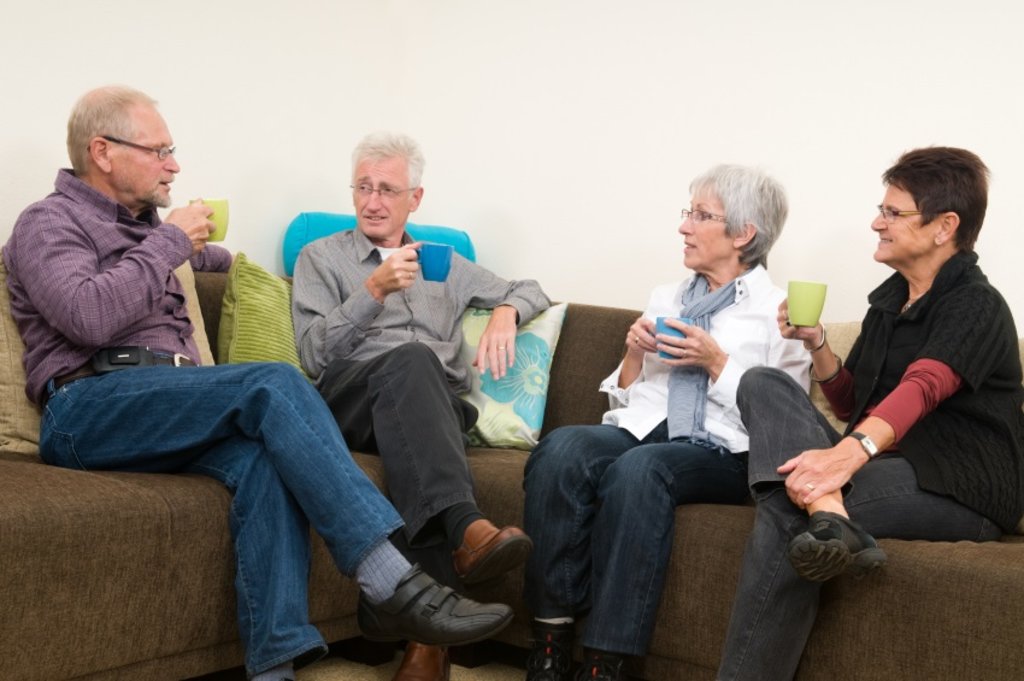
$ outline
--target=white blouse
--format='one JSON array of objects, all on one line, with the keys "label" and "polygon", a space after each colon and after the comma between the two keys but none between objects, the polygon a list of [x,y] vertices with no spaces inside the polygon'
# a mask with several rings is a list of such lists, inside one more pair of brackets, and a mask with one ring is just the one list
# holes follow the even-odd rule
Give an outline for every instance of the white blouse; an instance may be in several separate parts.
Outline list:
[{"label": "white blouse", "polygon": [[[717,381],[709,381],[705,424],[708,431],[733,452],[748,451],[748,439],[736,402],[736,393],[740,377],[747,368],[757,366],[775,367],[792,376],[805,390],[809,389],[810,353],[804,349],[802,341],[783,339],[777,327],[778,307],[787,294],[773,284],[764,268],[758,265],[737,281],[735,303],[712,317],[710,334],[728,356],[727,362]],[[603,415],[602,423],[622,427],[641,440],[667,417],[668,385],[672,368],[660,360],[656,353],[646,353],[640,375],[626,388],[617,387],[622,364],[601,383],[600,390],[609,394],[610,410]],[[681,295],[690,281],[659,286],[652,293],[643,316],[653,321],[659,316],[682,316]]]}]

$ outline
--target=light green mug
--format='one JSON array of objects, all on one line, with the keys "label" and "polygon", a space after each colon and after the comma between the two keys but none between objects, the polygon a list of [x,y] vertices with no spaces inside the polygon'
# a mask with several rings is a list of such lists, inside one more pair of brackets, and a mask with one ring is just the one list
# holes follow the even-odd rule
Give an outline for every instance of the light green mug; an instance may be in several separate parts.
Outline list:
[{"label": "light green mug", "polygon": [[213,242],[223,241],[226,235],[229,215],[227,199],[202,199],[202,203],[214,210],[209,219],[214,223],[215,227],[214,231],[210,233],[208,241]]},{"label": "light green mug", "polygon": [[818,324],[825,301],[827,287],[824,283],[801,281],[790,281],[788,285],[788,311],[789,321],[792,325],[810,327]]}]

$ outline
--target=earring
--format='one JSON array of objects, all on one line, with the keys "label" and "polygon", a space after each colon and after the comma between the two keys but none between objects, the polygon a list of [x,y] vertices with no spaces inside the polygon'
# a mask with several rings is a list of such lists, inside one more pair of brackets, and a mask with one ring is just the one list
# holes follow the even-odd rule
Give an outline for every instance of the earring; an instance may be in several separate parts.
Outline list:
[{"label": "earring", "polygon": [[938,237],[936,237],[934,241],[935,245],[939,246],[942,245],[943,241]]}]

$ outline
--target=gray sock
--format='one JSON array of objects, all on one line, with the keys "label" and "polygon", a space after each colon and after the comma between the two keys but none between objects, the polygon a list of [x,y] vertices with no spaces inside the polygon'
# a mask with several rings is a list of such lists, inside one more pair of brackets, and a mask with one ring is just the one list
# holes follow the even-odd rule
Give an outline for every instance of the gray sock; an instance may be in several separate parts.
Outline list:
[{"label": "gray sock", "polygon": [[252,677],[250,681],[289,681],[294,679],[293,663],[289,661],[271,669],[267,670]]},{"label": "gray sock", "polygon": [[412,567],[406,559],[390,541],[383,541],[370,551],[356,569],[356,581],[371,603],[379,603],[385,601],[393,595],[399,582]]}]

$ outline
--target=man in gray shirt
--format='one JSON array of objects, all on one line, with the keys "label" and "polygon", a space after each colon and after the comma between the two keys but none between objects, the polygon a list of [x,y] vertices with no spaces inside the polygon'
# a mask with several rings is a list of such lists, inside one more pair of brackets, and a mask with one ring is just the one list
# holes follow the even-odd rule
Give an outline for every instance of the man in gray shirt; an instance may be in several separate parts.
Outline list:
[{"label": "man in gray shirt", "polygon": [[429,574],[450,583],[452,570],[467,585],[499,576],[525,561],[533,544],[518,527],[496,528],[477,508],[465,452],[465,432],[476,422],[477,410],[457,396],[470,388],[470,368],[460,361],[461,317],[468,306],[493,308],[491,319],[481,339],[474,366],[500,379],[514,360],[516,330],[551,304],[535,280],[507,281],[456,254],[445,282],[424,281],[418,260],[419,245],[405,231],[408,214],[418,208],[424,191],[420,184],[424,160],[416,142],[404,135],[380,133],[364,138],[354,151],[352,185],[358,228],[318,240],[302,250],[296,263],[293,293],[293,317],[300,359],[328,404],[351,447],[380,453],[392,501],[406,523],[405,538]]}]

